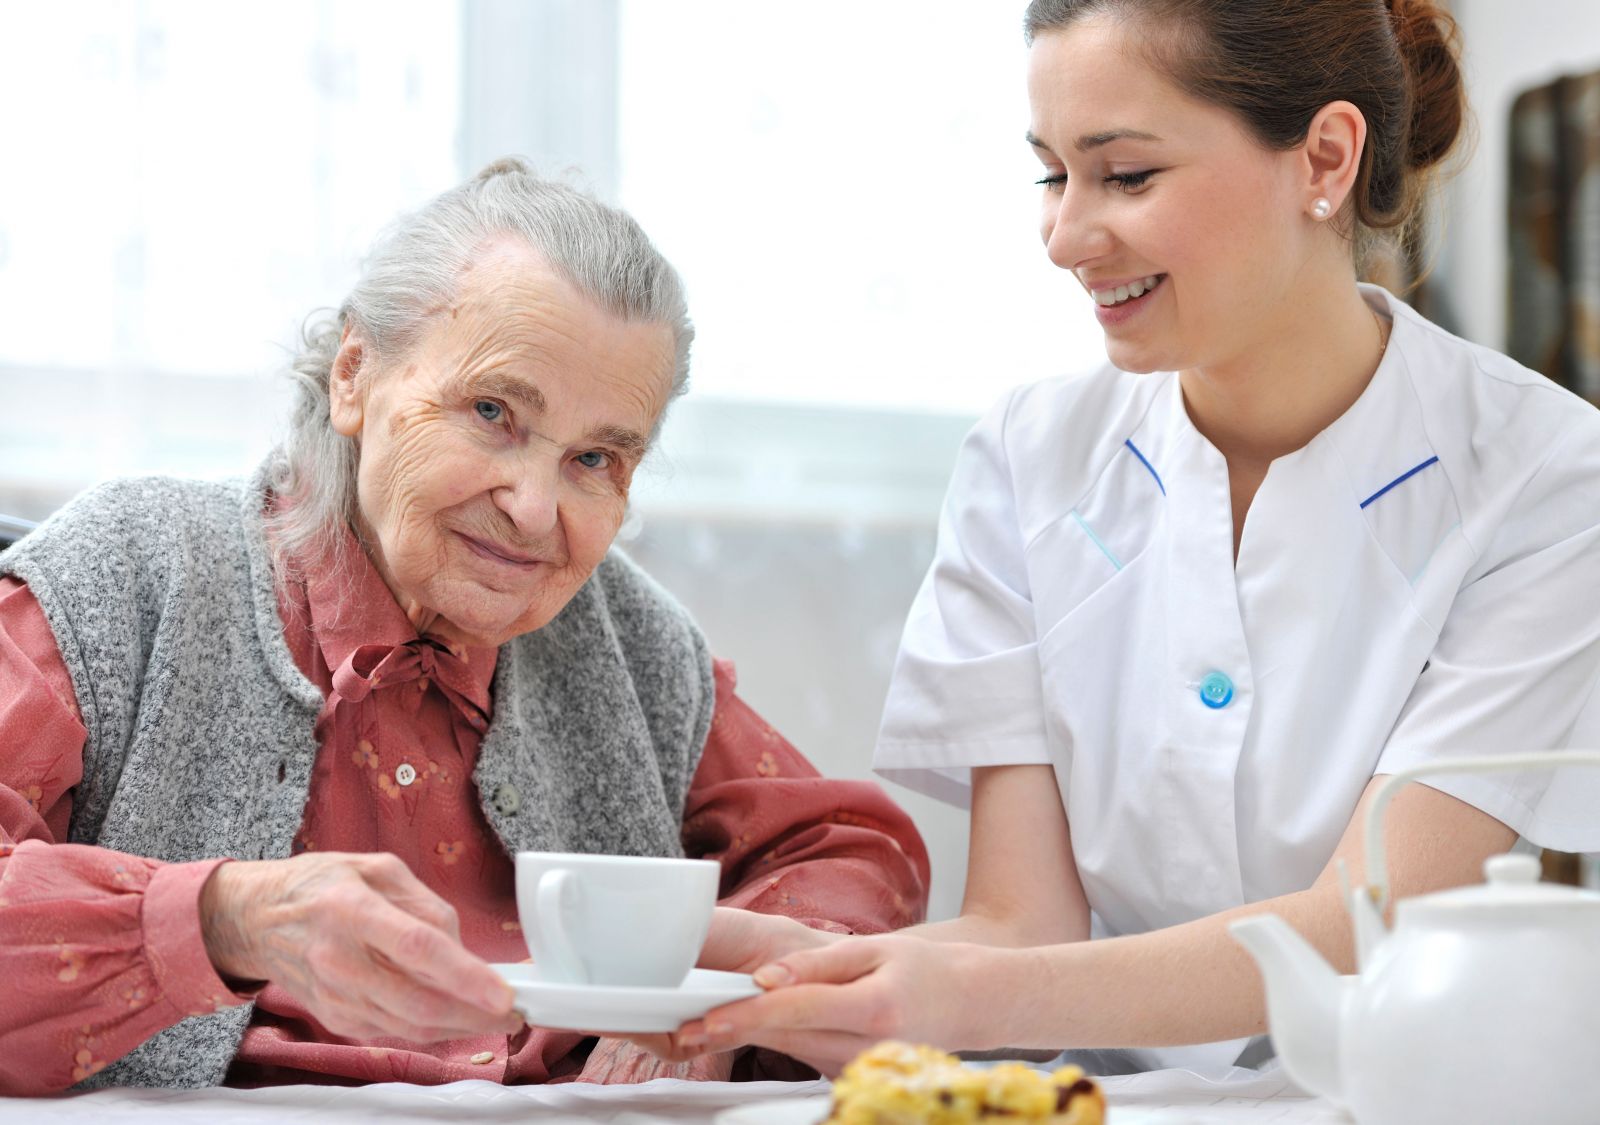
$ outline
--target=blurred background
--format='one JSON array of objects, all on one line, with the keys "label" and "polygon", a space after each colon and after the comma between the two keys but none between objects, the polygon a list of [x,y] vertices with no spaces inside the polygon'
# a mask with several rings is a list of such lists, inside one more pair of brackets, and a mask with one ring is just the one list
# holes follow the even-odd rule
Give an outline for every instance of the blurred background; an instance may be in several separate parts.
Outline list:
[{"label": "blurred background", "polygon": [[[691,395],[678,403],[636,487],[625,546],[697,615],[718,653],[738,663],[741,692],[826,773],[865,777],[902,619],[932,553],[938,507],[958,443],[976,415],[1013,383],[1091,369],[1104,355],[1089,304],[1037,245],[1037,165],[1027,147],[1019,0],[814,0],[804,5],[695,0],[283,0],[271,5],[171,0],[0,3],[0,513],[38,520],[84,486],[110,476],[153,471],[215,477],[249,471],[278,438],[289,399],[281,372],[308,313],[340,302],[372,237],[385,222],[509,152],[631,210],[685,276],[698,332]],[[1600,5],[1593,0],[1457,0],[1477,140],[1431,202],[1425,237],[1389,269],[1426,275],[1413,300],[1452,331],[1515,355],[1594,399],[1600,394]],[[921,824],[935,861],[934,917],[958,910],[965,859],[965,814],[891,787]]]}]

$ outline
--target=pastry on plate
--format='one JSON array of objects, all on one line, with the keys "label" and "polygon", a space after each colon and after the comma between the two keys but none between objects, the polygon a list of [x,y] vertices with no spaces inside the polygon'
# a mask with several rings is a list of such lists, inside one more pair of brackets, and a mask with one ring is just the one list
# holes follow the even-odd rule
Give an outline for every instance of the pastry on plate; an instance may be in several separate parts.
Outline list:
[{"label": "pastry on plate", "polygon": [[835,1082],[829,1122],[835,1125],[963,1125],[988,1119],[1006,1125],[1103,1125],[1105,1109],[1103,1090],[1078,1067],[1068,1066],[1049,1073],[1015,1062],[977,1068],[934,1048],[889,1041],[873,1046],[848,1064]]}]

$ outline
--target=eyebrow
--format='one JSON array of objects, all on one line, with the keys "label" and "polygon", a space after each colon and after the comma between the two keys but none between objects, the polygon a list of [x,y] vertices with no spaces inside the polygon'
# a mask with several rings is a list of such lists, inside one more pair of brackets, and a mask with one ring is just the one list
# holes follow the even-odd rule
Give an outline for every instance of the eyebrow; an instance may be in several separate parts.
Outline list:
[{"label": "eyebrow", "polygon": [[[502,373],[484,372],[455,381],[449,389],[452,394],[462,397],[481,395],[516,401],[533,414],[540,415],[547,411],[547,401],[541,390],[534,384]],[[585,442],[610,445],[633,457],[642,457],[648,448],[648,440],[635,430],[622,426],[603,424],[590,429],[584,436]]]},{"label": "eyebrow", "polygon": [[496,397],[517,402],[534,414],[543,414],[547,408],[547,401],[541,390],[535,385],[500,372],[484,372],[453,379],[447,390],[454,397],[483,396]]},{"label": "eyebrow", "polygon": [[633,457],[642,457],[648,446],[647,439],[642,435],[628,428],[611,425],[601,425],[590,430],[585,438],[596,443],[610,445]]},{"label": "eyebrow", "polygon": [[[1107,131],[1080,136],[1073,145],[1079,152],[1086,152],[1118,140],[1160,141],[1161,138],[1146,132],[1130,129],[1115,129]],[[1027,143],[1034,147],[1050,151],[1048,146],[1029,131],[1025,136]]]}]

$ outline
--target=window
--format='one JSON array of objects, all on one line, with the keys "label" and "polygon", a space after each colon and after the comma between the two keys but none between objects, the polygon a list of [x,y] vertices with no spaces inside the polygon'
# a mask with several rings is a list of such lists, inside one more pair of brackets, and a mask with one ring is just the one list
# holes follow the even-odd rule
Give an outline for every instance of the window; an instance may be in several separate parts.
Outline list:
[{"label": "window", "polygon": [[798,7],[715,0],[673,4],[628,0],[622,6],[619,82],[620,198],[686,275],[697,325],[696,393],[721,398],[976,414],[1014,383],[1090,366],[1103,356],[1100,332],[1081,290],[1045,258],[1037,235],[1039,165],[1022,138],[1028,125],[1020,15],[966,2],[866,4],[827,0]]},{"label": "window", "polygon": [[8,7],[0,46],[0,149],[9,155],[0,201],[0,507],[45,508],[91,480],[121,473],[159,471],[213,475],[246,470],[268,449],[287,407],[286,387],[274,377],[313,307],[337,303],[354,278],[357,259],[383,222],[457,180],[461,17],[458,5],[425,0],[358,3],[303,0],[263,7],[154,0],[136,5],[108,2]]},{"label": "window", "polygon": [[675,407],[657,472],[645,475],[643,495],[668,504],[911,505],[924,515],[942,488],[955,442],[971,418],[1014,382],[1090,367],[1102,354],[1090,307],[1067,276],[1047,263],[1035,236],[1037,167],[1025,144],[1024,53],[1015,19],[971,3],[812,3],[801,8],[710,0],[394,0],[297,0],[264,8],[162,0],[10,8],[0,43],[0,99],[41,110],[0,116],[0,147],[18,161],[0,182],[0,506],[36,514],[98,477],[151,470],[209,475],[247,470],[275,439],[289,399],[279,372],[309,311],[339,302],[380,224],[511,149],[627,205],[685,275],[698,328],[693,396]]}]

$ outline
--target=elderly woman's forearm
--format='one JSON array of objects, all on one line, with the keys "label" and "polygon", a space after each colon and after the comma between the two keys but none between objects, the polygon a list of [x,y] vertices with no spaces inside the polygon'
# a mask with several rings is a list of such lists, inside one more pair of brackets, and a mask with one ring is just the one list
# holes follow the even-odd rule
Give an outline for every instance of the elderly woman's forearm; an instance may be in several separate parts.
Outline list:
[{"label": "elderly woman's forearm", "polygon": [[[869,783],[832,781],[819,778],[772,781],[755,778],[740,782],[724,782],[694,804],[696,832],[687,842],[691,854],[722,860],[730,887],[722,905],[832,923],[854,933],[880,933],[913,924],[925,914],[927,898],[926,864],[914,826]],[[692,845],[725,834],[729,842],[708,852]],[[712,822],[727,828],[709,832]]]},{"label": "elderly woman's forearm", "polygon": [[[200,943],[196,900],[211,863],[165,865],[99,848],[30,842],[21,845],[0,864],[0,979],[7,980],[7,1003],[0,1006],[0,1094],[37,1095],[65,1090],[182,1019],[238,1000],[212,973]],[[38,942],[40,931],[60,936],[54,942]]]},{"label": "elderly woman's forearm", "polygon": [[874,783],[823,778],[799,750],[768,724],[737,694],[733,665],[718,660],[715,664],[717,713],[686,799],[682,836],[686,855],[716,860],[724,866],[722,905],[791,917],[816,927],[874,934],[912,924],[926,914],[929,869],[926,850],[912,820]]},{"label": "elderly woman's forearm", "polygon": [[202,887],[198,907],[202,938],[211,964],[224,979],[239,982],[265,980],[265,972],[251,942],[249,930],[244,920],[237,879],[240,869],[222,863]]}]

